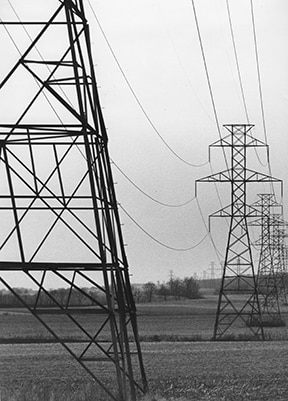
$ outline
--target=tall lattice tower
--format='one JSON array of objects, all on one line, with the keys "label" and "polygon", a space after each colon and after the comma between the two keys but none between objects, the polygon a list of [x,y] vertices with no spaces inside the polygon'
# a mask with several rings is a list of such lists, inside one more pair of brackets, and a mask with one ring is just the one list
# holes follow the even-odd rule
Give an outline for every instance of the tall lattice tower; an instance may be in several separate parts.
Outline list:
[{"label": "tall lattice tower", "polygon": [[[135,400],[138,390],[145,391],[147,386],[138,335],[135,306],[130,285],[128,267],[121,230],[108,151],[108,139],[99,99],[90,44],[89,29],[82,0],[57,0],[51,16],[52,2],[37,3],[39,16],[36,9],[31,10],[31,21],[2,21],[1,35],[11,39],[11,44],[21,54],[14,66],[8,70],[0,85],[0,99],[2,107],[0,129],[0,212],[1,216],[0,257],[1,281],[30,311],[46,328],[53,339],[61,344],[82,366],[99,386],[99,391],[105,393],[111,400]],[[11,25],[21,30],[20,34],[27,47],[24,51],[19,49]],[[35,290],[34,296],[27,298],[14,288],[16,283],[18,287],[26,285]],[[115,376],[115,381],[106,376],[107,363]],[[63,288],[61,298],[56,291],[49,291],[50,287]],[[49,17],[43,19],[44,12],[48,7]]]},{"label": "tall lattice tower", "polygon": [[[280,287],[277,279],[278,275],[279,258],[275,250],[275,225],[279,226],[278,219],[275,218],[277,209],[281,209],[281,205],[275,201],[275,194],[266,193],[258,195],[258,200],[252,206],[260,210],[261,218],[255,220],[250,222],[249,225],[254,226],[259,226],[261,230],[260,237],[255,243],[260,249],[259,261],[257,275],[257,282],[258,298],[261,310],[262,322],[262,326],[278,326],[283,324],[281,317],[279,302],[279,293]],[[253,324],[253,312],[251,315],[251,324]]]},{"label": "tall lattice tower", "polygon": [[231,168],[195,181],[199,182],[229,182],[231,189],[231,204],[215,213],[210,217],[230,217],[230,224],[219,297],[214,332],[214,340],[220,339],[225,334],[234,334],[232,330],[236,323],[241,319],[245,326],[252,309],[254,314],[259,320],[259,327],[249,327],[249,331],[254,335],[263,339],[264,333],[261,323],[261,314],[257,291],[255,270],[252,255],[248,224],[248,217],[261,217],[259,212],[247,204],[247,183],[280,181],[269,176],[252,170],[247,167],[247,152],[248,148],[267,147],[265,143],[253,137],[250,132],[254,125],[224,125],[229,132],[227,136],[214,143],[209,147],[229,148]]}]

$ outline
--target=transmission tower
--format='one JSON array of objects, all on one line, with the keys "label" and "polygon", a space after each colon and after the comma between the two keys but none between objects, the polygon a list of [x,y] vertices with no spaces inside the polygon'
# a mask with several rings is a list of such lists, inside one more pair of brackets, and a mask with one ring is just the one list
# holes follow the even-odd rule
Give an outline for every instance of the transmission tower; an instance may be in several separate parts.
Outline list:
[{"label": "transmission tower", "polygon": [[[279,285],[277,277],[278,275],[278,256],[275,252],[274,226],[279,226],[278,219],[275,218],[276,214],[274,212],[276,208],[282,209],[281,205],[275,201],[275,194],[264,193],[266,194],[258,194],[259,200],[251,205],[260,210],[261,218],[250,222],[249,225],[261,227],[261,232],[259,240],[254,244],[260,247],[260,253],[257,276],[257,283],[258,297],[261,309],[262,323],[263,326],[278,326],[283,323],[281,316],[279,304]],[[254,318],[253,313],[255,309],[253,307],[251,317],[251,324],[253,324]],[[257,321],[258,317],[256,317],[256,325]]]},{"label": "transmission tower", "polygon": [[247,183],[280,181],[271,177],[247,168],[247,148],[268,147],[265,143],[253,137],[250,132],[254,125],[224,125],[229,132],[227,136],[214,143],[209,147],[230,148],[230,157],[231,168],[195,181],[200,182],[229,182],[231,189],[231,204],[215,213],[209,217],[230,217],[230,224],[223,271],[214,330],[214,340],[220,339],[225,334],[230,334],[233,325],[240,319],[246,324],[252,309],[254,314],[258,319],[260,324],[256,327],[248,327],[254,336],[264,339],[264,333],[261,324],[261,314],[257,292],[256,279],[247,220],[251,217],[260,217],[259,212],[247,204]]},{"label": "transmission tower", "polygon": [[280,300],[285,304],[287,304],[287,296],[288,288],[286,259],[287,261],[287,248],[285,244],[285,239],[287,236],[286,232],[287,222],[285,222],[283,218],[282,212],[280,215],[274,215],[273,218],[272,248],[273,254],[273,261],[277,284],[279,300]]},{"label": "transmission tower", "polygon": [[[108,151],[108,139],[98,95],[91,50],[89,29],[82,0],[63,0],[55,3],[55,12],[43,18],[46,2],[39,2],[40,19],[37,10],[30,10],[34,17],[26,21],[1,21],[2,29],[1,33],[15,45],[10,29],[17,26],[28,45],[15,64],[0,83],[0,100],[7,113],[2,113],[0,141],[0,208],[1,222],[0,245],[0,280],[48,331],[51,338],[62,345],[89,374],[98,385],[99,391],[113,400],[136,400],[138,391],[146,392],[147,386],[137,328],[136,311],[130,284],[128,267],[122,235]],[[24,283],[37,292],[34,298],[27,300],[14,287],[16,283]],[[64,298],[60,299],[56,292],[50,291],[51,286],[66,289]],[[110,372],[114,372],[115,380],[107,376],[107,363]],[[95,399],[102,398],[96,394]]]}]

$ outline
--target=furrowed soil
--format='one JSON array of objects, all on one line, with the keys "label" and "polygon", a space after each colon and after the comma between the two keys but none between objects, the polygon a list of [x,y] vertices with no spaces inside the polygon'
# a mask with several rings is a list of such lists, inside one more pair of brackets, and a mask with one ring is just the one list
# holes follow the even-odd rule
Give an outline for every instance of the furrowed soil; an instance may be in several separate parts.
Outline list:
[{"label": "furrowed soil", "polygon": [[[161,343],[142,343],[142,348],[147,377],[151,394],[150,399],[161,400],[245,400],[288,400],[288,387],[287,383],[288,367],[288,348],[286,342],[216,342],[181,342],[163,342]],[[1,400],[39,400],[43,401],[104,400],[104,396],[97,388],[93,386],[88,376],[78,363],[74,361],[60,345],[51,344],[0,345],[1,362],[0,366]],[[106,377],[106,382],[113,386],[114,373],[107,368],[103,373]]]},{"label": "furrowed soil", "polygon": [[[288,341],[287,326],[282,328],[269,329],[268,334],[274,341],[249,341],[213,342],[208,340],[212,338],[216,307],[216,297],[209,297],[209,299],[181,302],[138,305],[138,320],[141,344],[150,393],[142,398],[143,401],[185,401],[189,400],[238,401],[281,401],[288,400]],[[100,401],[109,400],[80,365],[68,353],[61,345],[50,343],[32,343],[32,341],[50,339],[43,327],[28,313],[23,310],[8,310],[0,312],[0,401]],[[100,368],[104,381],[111,389],[115,388],[115,372],[107,364]],[[55,326],[60,326],[64,336],[72,335],[68,326],[63,325],[58,316],[53,316]],[[93,317],[88,315],[82,318],[88,320],[87,325],[93,325]],[[240,332],[247,329],[240,322],[235,331]],[[288,319],[284,310],[284,321]]]}]

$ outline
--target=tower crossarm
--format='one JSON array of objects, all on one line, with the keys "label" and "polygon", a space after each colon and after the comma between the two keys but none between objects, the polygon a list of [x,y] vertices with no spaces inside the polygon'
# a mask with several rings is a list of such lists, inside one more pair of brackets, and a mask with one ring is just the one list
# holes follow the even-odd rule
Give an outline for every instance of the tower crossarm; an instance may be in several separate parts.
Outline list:
[{"label": "tower crossarm", "polygon": [[[197,180],[196,179],[196,184],[199,182],[243,182],[243,176],[238,175],[238,177],[235,173],[233,178],[232,179],[231,169],[227,169],[217,173],[206,176]],[[250,169],[246,169],[246,177],[244,178],[244,182],[277,182],[282,183],[282,180]]]},{"label": "tower crossarm", "polygon": [[[250,124],[244,125],[238,125],[232,124],[234,125],[224,125],[224,127],[231,133],[217,141],[216,141],[209,146],[209,148],[214,147],[242,147],[243,145],[242,139],[235,143],[235,137],[239,136],[240,139],[244,129],[245,131],[245,140],[244,147],[266,147],[268,150],[268,145],[262,141],[256,138],[249,134],[249,131],[255,126]],[[233,133],[234,139],[230,134]]]},{"label": "tower crossarm", "polygon": [[[210,214],[209,218],[218,217],[232,217],[232,206],[231,204],[227,206],[211,214]],[[261,217],[261,213],[255,208],[249,205],[246,205],[246,212],[245,217],[252,217],[254,218]],[[243,215],[242,208],[235,208],[233,215],[235,217],[243,217]]]},{"label": "tower crossarm", "polygon": [[198,182],[224,182],[231,181],[230,177],[231,173],[231,169],[227,169],[227,170],[222,171],[196,180],[196,186]]},{"label": "tower crossarm", "polygon": [[253,203],[254,208],[255,207],[262,208],[264,203],[269,208],[280,208],[282,213],[283,206],[276,201],[275,198],[275,194],[267,193],[260,193],[262,194],[258,194],[259,199]]},{"label": "tower crossarm", "polygon": [[246,182],[278,182],[282,184],[282,180],[253,170],[247,168],[246,171]]}]

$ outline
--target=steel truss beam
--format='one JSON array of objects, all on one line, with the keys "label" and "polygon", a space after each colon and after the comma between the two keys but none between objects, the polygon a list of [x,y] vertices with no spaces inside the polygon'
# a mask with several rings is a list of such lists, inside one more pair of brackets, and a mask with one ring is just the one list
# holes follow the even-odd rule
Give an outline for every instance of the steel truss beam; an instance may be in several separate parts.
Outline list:
[{"label": "steel truss beam", "polygon": [[261,323],[261,312],[259,304],[256,282],[256,278],[251,248],[251,244],[248,227],[248,217],[261,217],[257,209],[247,205],[247,183],[256,182],[279,182],[279,180],[247,168],[247,148],[263,147],[268,148],[265,144],[252,136],[250,132],[254,125],[227,125],[223,126],[230,132],[227,136],[212,144],[209,149],[213,147],[229,148],[231,168],[227,170],[205,177],[196,181],[196,185],[200,182],[229,182],[231,189],[231,204],[210,216],[212,217],[230,217],[230,224],[223,271],[214,330],[213,340],[221,339],[225,335],[232,334],[232,329],[240,319],[246,326],[252,310],[254,316],[257,316],[259,323],[257,327],[249,326],[249,330],[254,336],[264,339],[264,332]]},{"label": "steel truss beam", "polygon": [[[33,26],[33,35],[31,42],[0,84],[0,100],[3,91],[17,81],[17,74],[21,75],[23,88],[20,92],[12,92],[6,102],[10,99],[9,117],[0,123],[0,211],[1,221],[0,244],[0,280],[15,296],[46,328],[51,336],[65,348],[112,400],[136,400],[137,392],[146,392],[147,386],[138,333],[135,305],[132,294],[108,150],[108,139],[98,95],[90,44],[90,34],[82,0],[63,0],[54,4],[58,7],[52,16],[47,17],[47,22],[26,21],[25,26]],[[34,290],[33,296],[24,296],[21,291],[13,288],[21,273],[23,282]],[[105,367],[108,362],[116,375],[112,385],[105,373]],[[6,33],[10,24],[18,25],[24,35],[28,34],[21,21],[2,23]],[[51,285],[66,289],[62,295],[49,289]],[[61,315],[61,324],[55,325],[51,315]],[[22,106],[20,113],[14,110],[15,100]],[[35,35],[35,26],[39,29]]]}]

